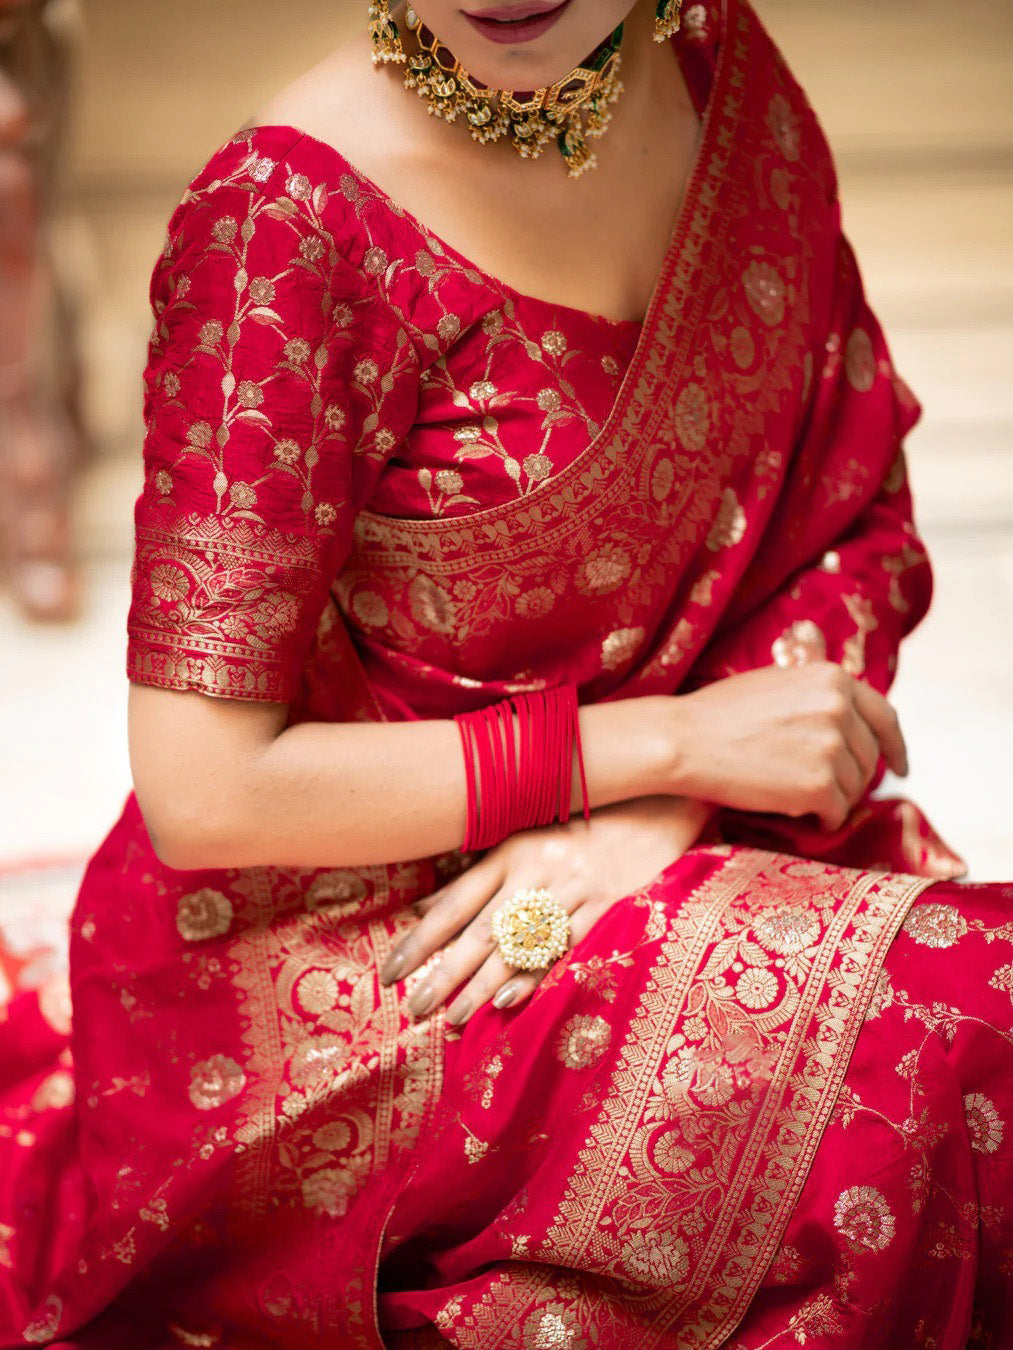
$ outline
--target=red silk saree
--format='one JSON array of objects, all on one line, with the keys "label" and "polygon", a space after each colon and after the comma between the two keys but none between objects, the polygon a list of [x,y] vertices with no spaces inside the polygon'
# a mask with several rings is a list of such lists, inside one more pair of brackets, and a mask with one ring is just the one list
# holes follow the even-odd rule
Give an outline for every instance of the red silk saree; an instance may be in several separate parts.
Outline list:
[{"label": "red silk saree", "polygon": [[[834,835],[809,822],[723,811],[700,844],[610,911],[519,1008],[483,1007],[457,1031],[437,1012],[415,1024],[404,1005],[424,969],[387,988],[376,971],[416,918],[410,904],[471,862],[459,852],[390,866],[172,871],[157,859],[133,794],[89,864],[71,920],[70,997],[15,970],[0,1022],[0,1345],[265,1347],[458,1345],[464,1347],[999,1346],[1012,1343],[1013,887],[958,885],[963,866],[911,802],[868,797]],[[132,680],[219,697],[286,701],[293,721],[442,717],[541,684],[575,680],[583,701],[677,692],[752,666],[830,658],[885,691],[902,641],[930,603],[931,570],[914,526],[902,446],[919,406],[895,372],[841,228],[832,160],[805,98],[744,0],[693,5],[674,44],[702,120],[698,153],[644,325],[622,324],[516,293],[435,237],[330,147],[288,126],[244,130],[217,151],[183,193],[151,280],[154,326],[145,377],[145,485],[138,500],[127,665]]]}]

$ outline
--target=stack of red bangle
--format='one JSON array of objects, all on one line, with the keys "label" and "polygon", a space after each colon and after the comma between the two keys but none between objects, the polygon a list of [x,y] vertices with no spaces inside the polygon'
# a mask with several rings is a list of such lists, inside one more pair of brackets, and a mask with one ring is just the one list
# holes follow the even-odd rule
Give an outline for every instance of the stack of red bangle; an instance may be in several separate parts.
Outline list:
[{"label": "stack of red bangle", "polygon": [[590,811],[580,738],[577,695],[574,685],[562,685],[509,698],[478,711],[455,716],[461,736],[467,777],[467,825],[463,848],[467,851],[486,849],[521,830],[558,821],[565,823],[570,817],[574,749],[577,753],[585,819],[589,819]]}]

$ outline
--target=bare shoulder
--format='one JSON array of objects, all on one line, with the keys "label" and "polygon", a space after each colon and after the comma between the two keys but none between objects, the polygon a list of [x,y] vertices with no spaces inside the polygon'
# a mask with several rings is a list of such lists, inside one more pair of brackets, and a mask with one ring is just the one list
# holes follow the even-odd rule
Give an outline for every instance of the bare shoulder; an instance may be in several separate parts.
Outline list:
[{"label": "bare shoulder", "polygon": [[404,97],[401,75],[389,67],[376,68],[372,63],[370,40],[364,32],[326,54],[322,59],[259,106],[247,120],[246,126],[277,125],[292,126],[333,147],[368,175],[380,179],[387,178],[400,162],[409,162],[420,151],[418,113]]}]

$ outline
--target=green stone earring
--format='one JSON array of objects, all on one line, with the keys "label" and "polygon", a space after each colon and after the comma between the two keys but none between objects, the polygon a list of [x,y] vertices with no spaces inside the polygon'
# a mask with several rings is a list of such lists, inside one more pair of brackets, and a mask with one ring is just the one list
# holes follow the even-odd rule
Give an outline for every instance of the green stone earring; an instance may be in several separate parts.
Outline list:
[{"label": "green stone earring", "polygon": [[663,42],[679,30],[681,23],[681,15],[683,0],[659,0],[657,7],[654,29],[654,41]]}]

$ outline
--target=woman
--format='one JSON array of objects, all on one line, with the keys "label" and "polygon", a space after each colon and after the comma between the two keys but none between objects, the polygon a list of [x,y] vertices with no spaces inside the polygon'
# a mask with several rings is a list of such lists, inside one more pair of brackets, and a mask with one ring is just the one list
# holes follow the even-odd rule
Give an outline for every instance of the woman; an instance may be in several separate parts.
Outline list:
[{"label": "woman", "polygon": [[[901,639],[927,610],[931,571],[912,522],[902,445],[919,407],[894,370],[841,228],[830,154],[802,93],[744,0],[679,5],[605,0],[500,7],[429,0],[414,11],[373,6],[369,39],[348,45],[279,96],[211,157],[183,194],[155,269],[128,659],[135,795],[89,865],[72,922],[73,1037],[51,991],[8,1009],[19,1052],[4,1100],[2,1326],[11,1344],[257,1346],[937,1346],[1010,1343],[1011,889],[954,884],[963,867],[910,802],[869,797],[886,766],[906,773],[905,743],[886,694]],[[468,738],[488,709],[503,709],[501,754],[542,761],[558,822],[515,829],[522,807]],[[525,739],[541,689],[562,702],[577,687],[579,741]],[[538,967],[520,959],[517,904],[534,906],[566,948]],[[573,98],[530,106],[555,81]]]}]

